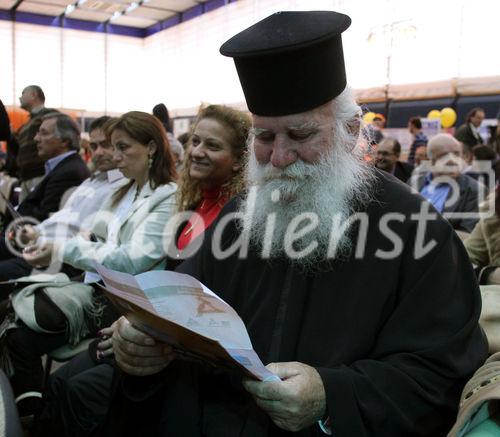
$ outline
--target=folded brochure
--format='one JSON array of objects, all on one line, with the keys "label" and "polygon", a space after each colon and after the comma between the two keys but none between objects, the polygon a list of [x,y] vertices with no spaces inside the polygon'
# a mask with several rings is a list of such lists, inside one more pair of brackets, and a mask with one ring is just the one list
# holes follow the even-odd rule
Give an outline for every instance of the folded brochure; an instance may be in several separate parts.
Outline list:
[{"label": "folded brochure", "polygon": [[134,326],[155,338],[173,346],[178,353],[221,367],[238,367],[248,376],[263,381],[271,381],[280,379],[265,367],[253,348],[245,325],[234,309],[199,281],[188,275],[171,271],[150,271],[136,275],[114,271],[96,263],[95,267],[104,282],[103,290],[117,308]]}]

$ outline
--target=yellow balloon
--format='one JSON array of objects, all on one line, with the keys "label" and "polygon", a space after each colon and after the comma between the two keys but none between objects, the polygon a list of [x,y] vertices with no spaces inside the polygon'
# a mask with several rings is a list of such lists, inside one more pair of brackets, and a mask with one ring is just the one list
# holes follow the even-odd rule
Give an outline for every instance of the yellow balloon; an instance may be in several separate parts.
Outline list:
[{"label": "yellow balloon", "polygon": [[441,110],[441,124],[443,128],[448,128],[454,125],[455,121],[456,121],[457,117],[455,110],[449,107],[446,107]]},{"label": "yellow balloon", "polygon": [[428,119],[437,119],[441,118],[441,112],[438,110],[434,109],[429,112],[427,116]]},{"label": "yellow balloon", "polygon": [[375,117],[377,115],[373,112],[366,112],[363,117],[363,121],[367,124],[371,123]]}]

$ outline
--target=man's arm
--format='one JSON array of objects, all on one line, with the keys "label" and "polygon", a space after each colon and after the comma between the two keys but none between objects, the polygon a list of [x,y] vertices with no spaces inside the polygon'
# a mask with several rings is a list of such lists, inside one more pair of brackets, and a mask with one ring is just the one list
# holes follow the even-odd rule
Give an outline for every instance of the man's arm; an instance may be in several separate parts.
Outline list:
[{"label": "man's arm", "polygon": [[454,213],[478,213],[476,218],[464,218],[458,221],[459,230],[471,233],[479,220],[479,204],[483,202],[487,197],[487,189],[483,185],[478,183],[470,177],[464,175],[463,177],[467,178],[468,186],[466,190],[463,194],[464,198],[460,200],[459,208]]},{"label": "man's arm", "polygon": [[58,173],[50,175],[49,174],[43,197],[39,202],[34,202],[30,201],[29,196],[19,207],[18,211],[21,215],[33,217],[40,221],[47,219],[49,214],[58,211],[60,207],[61,198],[66,191],[71,188],[80,185],[85,178],[88,177],[88,172],[85,172],[83,168],[66,169],[63,171],[57,172],[57,168],[53,171]]}]

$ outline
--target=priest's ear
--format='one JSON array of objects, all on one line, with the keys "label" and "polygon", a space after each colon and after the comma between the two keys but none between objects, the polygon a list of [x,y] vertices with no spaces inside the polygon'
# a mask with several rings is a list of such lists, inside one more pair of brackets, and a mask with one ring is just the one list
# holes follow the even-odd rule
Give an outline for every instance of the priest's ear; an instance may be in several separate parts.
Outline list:
[{"label": "priest's ear", "polygon": [[347,130],[349,134],[354,136],[357,138],[359,135],[361,127],[361,117],[358,115],[353,118],[347,122]]}]

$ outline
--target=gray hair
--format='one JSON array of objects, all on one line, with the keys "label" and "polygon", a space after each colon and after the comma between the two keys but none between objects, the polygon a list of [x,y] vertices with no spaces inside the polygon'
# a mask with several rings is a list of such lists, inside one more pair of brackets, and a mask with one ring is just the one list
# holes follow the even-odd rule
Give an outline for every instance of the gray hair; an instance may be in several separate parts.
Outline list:
[{"label": "gray hair", "polygon": [[349,86],[345,86],[347,87],[336,97],[332,101],[332,105],[334,112],[334,116],[338,119],[345,122],[352,122],[353,120],[360,119],[362,112],[361,107],[357,103]]},{"label": "gray hair", "polygon": [[428,158],[433,159],[433,152],[436,146],[448,145],[453,144],[461,147],[461,143],[455,138],[451,135],[446,133],[441,133],[436,135],[430,139],[427,145],[427,154]]},{"label": "gray hair", "polygon": [[55,123],[54,133],[56,137],[64,141],[68,141],[68,147],[70,150],[74,150],[78,151],[80,148],[80,130],[76,122],[70,117],[68,115],[57,112],[51,112],[42,117],[42,121],[50,119],[56,119],[56,125]]},{"label": "gray hair", "polygon": [[184,158],[184,149],[182,145],[171,133],[167,133],[168,138],[171,150],[174,155],[177,155],[179,163],[180,162],[182,162]]}]

